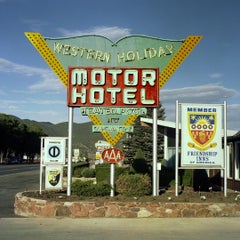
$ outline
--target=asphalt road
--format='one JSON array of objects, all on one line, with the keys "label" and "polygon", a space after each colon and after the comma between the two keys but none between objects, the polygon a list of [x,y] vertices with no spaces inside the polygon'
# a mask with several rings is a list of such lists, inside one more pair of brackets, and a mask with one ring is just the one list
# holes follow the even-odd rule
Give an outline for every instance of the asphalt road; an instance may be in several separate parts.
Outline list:
[{"label": "asphalt road", "polygon": [[0,218],[7,217],[15,217],[14,210],[14,201],[16,193],[29,190],[35,190],[39,189],[39,171],[40,167],[39,164],[18,164],[14,165],[0,165]]},{"label": "asphalt road", "polygon": [[63,240],[72,240],[76,239],[91,240],[120,240],[124,239],[133,240],[153,240],[157,239],[170,240],[200,240],[204,239],[219,240],[237,240],[240,236],[240,218],[230,218],[226,217],[220,218],[160,218],[152,219],[148,218],[136,219],[106,218],[87,218],[81,219],[59,218],[26,218],[14,216],[13,209],[15,193],[27,190],[39,190],[39,165],[19,166],[0,166],[0,240],[7,240],[19,239],[30,240],[50,240],[54,239]]}]

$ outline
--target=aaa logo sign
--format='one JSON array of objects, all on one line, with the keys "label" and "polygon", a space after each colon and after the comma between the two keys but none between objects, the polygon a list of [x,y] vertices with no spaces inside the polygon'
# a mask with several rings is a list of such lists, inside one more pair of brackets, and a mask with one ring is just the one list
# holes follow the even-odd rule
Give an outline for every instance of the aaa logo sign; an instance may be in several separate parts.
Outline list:
[{"label": "aaa logo sign", "polygon": [[108,148],[110,149],[105,149],[102,153],[102,158],[105,162],[110,163],[117,163],[123,161],[124,157],[124,154],[122,150],[115,148]]},{"label": "aaa logo sign", "polygon": [[[191,148],[192,147],[196,148],[200,150],[205,150],[211,147],[215,147],[216,143],[209,144],[214,138],[216,131],[216,113],[204,114],[206,113],[190,113],[188,114],[189,132],[190,136],[194,143],[193,143],[189,142],[188,144]],[[195,142],[198,145],[194,145]]]}]

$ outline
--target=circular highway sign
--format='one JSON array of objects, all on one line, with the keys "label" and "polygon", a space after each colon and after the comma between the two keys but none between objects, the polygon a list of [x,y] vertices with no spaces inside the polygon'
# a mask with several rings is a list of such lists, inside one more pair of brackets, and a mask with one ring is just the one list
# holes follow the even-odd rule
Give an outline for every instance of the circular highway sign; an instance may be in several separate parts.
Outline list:
[{"label": "circular highway sign", "polygon": [[48,152],[50,156],[54,158],[59,156],[60,155],[60,151],[59,147],[55,146],[53,146],[49,148]]}]

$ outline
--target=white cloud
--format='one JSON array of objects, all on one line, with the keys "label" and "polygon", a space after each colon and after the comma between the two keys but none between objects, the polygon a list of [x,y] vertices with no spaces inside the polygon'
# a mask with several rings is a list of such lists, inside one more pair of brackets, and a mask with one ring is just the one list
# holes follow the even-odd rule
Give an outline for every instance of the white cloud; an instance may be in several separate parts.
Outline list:
[{"label": "white cloud", "polygon": [[[176,99],[181,103],[191,103],[214,104],[221,103],[240,94],[235,90],[226,88],[218,84],[208,84],[206,85],[202,85],[193,87],[189,87],[176,89],[168,89],[160,91],[160,99],[162,104],[165,109],[166,115],[166,120],[175,121],[176,103]],[[240,112],[240,104],[227,104],[228,129],[240,130],[239,120]]]},{"label": "white cloud", "polygon": [[222,77],[224,75],[221,73],[211,73],[213,74],[209,74],[209,77],[213,79],[217,79]]},{"label": "white cloud", "polygon": [[42,78],[40,81],[30,86],[29,87],[30,90],[46,90],[48,91],[53,90],[58,91],[63,89],[64,88],[63,85],[51,71],[50,71],[46,74],[44,74],[41,76]]},{"label": "white cloud", "polygon": [[50,71],[45,69],[33,67],[28,66],[15,63],[2,58],[0,58],[0,72],[4,72],[17,73],[22,74],[28,76],[39,75],[43,76],[49,74]]},{"label": "white cloud", "polygon": [[131,31],[131,29],[127,28],[122,28],[115,26],[97,26],[92,28],[84,30],[70,30],[62,28],[60,28],[58,29],[61,34],[65,37],[75,36],[86,35],[101,35],[106,37],[114,41],[115,41],[127,35],[130,35]]},{"label": "white cloud", "polygon": [[36,83],[29,86],[29,90],[59,90],[63,88],[62,86],[63,86],[52,71],[47,69],[40,68],[23,65],[12,62],[2,58],[0,58],[0,72],[4,72],[15,73],[27,76],[28,77],[32,77],[32,78],[37,76],[37,77],[41,79]]},{"label": "white cloud", "polygon": [[226,100],[228,98],[238,95],[237,91],[233,89],[229,89],[222,86],[218,84],[205,84],[207,85],[202,85],[198,86],[181,88],[176,89],[162,90],[160,93],[160,98],[162,103],[165,104],[174,102],[178,99],[180,102],[193,103],[215,103],[217,102]]}]

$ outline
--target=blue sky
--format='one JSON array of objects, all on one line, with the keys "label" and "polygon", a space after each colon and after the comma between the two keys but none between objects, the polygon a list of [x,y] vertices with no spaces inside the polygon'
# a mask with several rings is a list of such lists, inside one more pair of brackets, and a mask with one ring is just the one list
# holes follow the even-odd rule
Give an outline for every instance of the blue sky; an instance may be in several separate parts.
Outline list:
[{"label": "blue sky", "polygon": [[[201,103],[222,103],[227,100],[228,129],[240,130],[240,47],[240,1],[236,0],[180,0],[123,0],[119,1],[109,0],[26,0],[0,0],[0,112],[17,116],[21,118],[56,123],[67,121],[68,117],[66,102],[66,89],[38,53],[25,36],[23,32],[39,32],[45,37],[62,37],[89,34],[99,34],[114,40],[133,34],[139,34],[166,39],[172,39],[176,40],[183,39],[190,35],[203,35],[202,39],[196,47],[169,80],[160,92],[160,99],[166,111],[167,120],[175,121],[175,101]],[[75,109],[74,121],[79,122],[86,121],[87,117],[83,118]]]}]

